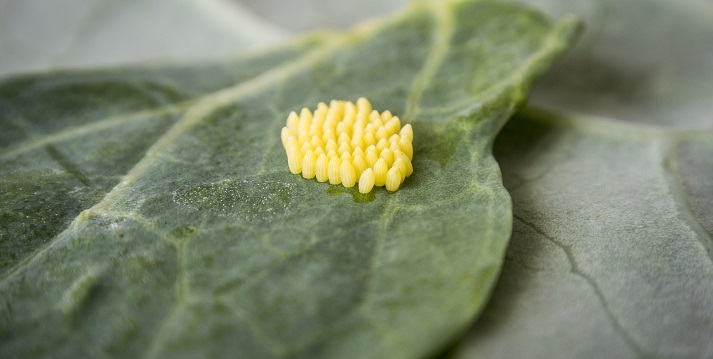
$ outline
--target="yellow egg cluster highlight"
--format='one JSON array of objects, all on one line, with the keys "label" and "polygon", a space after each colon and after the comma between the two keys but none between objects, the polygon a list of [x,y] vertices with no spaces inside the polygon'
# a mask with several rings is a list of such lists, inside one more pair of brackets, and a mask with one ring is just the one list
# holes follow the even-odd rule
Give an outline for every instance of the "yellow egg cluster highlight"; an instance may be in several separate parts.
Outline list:
[{"label": "yellow egg cluster highlight", "polygon": [[332,100],[329,106],[321,102],[313,113],[304,107],[299,114],[291,112],[281,133],[281,139],[287,155],[289,170],[294,174],[300,174],[307,179],[316,178],[317,181],[353,187],[358,183],[360,193],[369,193],[374,186],[385,186],[388,191],[396,191],[407,177],[413,173],[412,161],[413,155],[413,130],[410,124],[401,127],[400,119],[388,110],[380,113],[372,108],[371,102],[364,98],[359,98],[356,102]]}]

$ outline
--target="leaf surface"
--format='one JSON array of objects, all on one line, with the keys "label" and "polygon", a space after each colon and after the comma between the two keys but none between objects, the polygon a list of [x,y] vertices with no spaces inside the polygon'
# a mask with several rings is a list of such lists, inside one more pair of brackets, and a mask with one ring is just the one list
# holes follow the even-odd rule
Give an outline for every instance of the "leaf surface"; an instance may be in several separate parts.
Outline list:
[{"label": "leaf surface", "polygon": [[293,60],[319,45],[324,40],[317,37],[270,51],[266,54],[200,65],[159,68],[126,68],[120,71],[94,71],[57,73],[49,75],[17,77],[4,82],[0,89],[0,111],[2,118],[0,141],[3,145],[0,154],[0,209],[0,274],[4,272],[44,245],[64,229],[79,213],[100,201],[146,153],[153,143],[175,123],[197,98],[242,81],[249,80],[270,69]]},{"label": "leaf surface", "polygon": [[[459,358],[686,357],[711,357],[713,353],[713,239],[713,185],[713,122],[710,115],[711,81],[710,43],[713,39],[710,5],[684,2],[674,4],[656,1],[616,2],[572,2],[543,1],[553,13],[575,11],[589,21],[583,40],[535,90],[533,105],[550,109],[543,111],[534,107],[513,118],[496,141],[495,155],[503,170],[504,182],[513,199],[513,233],[500,279],[489,304],[455,356]],[[645,24],[658,24],[653,35]]]},{"label": "leaf surface", "polygon": [[[14,248],[29,243],[16,257],[6,258],[0,286],[0,353],[2,357],[233,357],[238,353],[247,357],[417,357],[436,350],[464,329],[484,302],[499,271],[511,226],[510,201],[490,150],[496,133],[524,100],[531,82],[567,47],[578,27],[571,18],[555,24],[539,14],[516,6],[489,1],[421,3],[399,17],[345,34],[313,37],[261,55],[200,68],[164,69],[135,68],[114,72],[71,73],[14,79],[2,85],[2,157],[4,192],[2,241]],[[392,195],[381,189],[367,195],[290,175],[278,135],[288,112],[333,99],[353,100],[361,96],[370,98],[376,109],[389,109],[414,127],[415,173]],[[42,243],[31,243],[38,237],[26,226],[43,226]],[[44,211],[62,214],[61,219],[47,223]],[[40,189],[55,196],[34,207],[47,194],[34,192]],[[69,209],[65,202],[82,194]]]}]

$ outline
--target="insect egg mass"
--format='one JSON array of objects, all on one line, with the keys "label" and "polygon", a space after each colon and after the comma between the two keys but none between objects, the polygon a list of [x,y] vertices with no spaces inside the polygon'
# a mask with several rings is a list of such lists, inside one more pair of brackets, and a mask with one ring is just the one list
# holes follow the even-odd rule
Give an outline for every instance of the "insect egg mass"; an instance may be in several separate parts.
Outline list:
[{"label": "insect egg mass", "polygon": [[286,122],[286,126],[282,128],[281,139],[287,155],[289,169],[294,174],[300,174],[307,179],[316,178],[317,181],[353,187],[358,184],[358,188],[361,193],[369,193],[374,186],[385,186],[388,191],[396,191],[413,170],[411,162],[413,157],[413,130],[409,123],[402,128],[399,118],[387,110],[380,113],[372,108],[371,104],[366,98],[359,98],[356,103],[332,100],[328,106],[324,103],[319,103],[315,112],[303,107],[299,115],[291,111]]}]

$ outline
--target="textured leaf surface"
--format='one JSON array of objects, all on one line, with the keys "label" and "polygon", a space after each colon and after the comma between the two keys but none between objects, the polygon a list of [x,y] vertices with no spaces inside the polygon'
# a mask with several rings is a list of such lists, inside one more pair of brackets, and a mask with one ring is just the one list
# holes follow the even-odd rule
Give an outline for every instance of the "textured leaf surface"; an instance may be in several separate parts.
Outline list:
[{"label": "textured leaf surface", "polygon": [[0,111],[2,118],[0,164],[0,194],[2,211],[0,215],[0,272],[4,272],[44,245],[65,228],[81,211],[97,203],[145,155],[148,148],[179,119],[195,98],[255,77],[275,66],[290,62],[321,43],[322,39],[316,38],[278,49],[263,55],[198,66],[148,69],[131,68],[116,72],[71,72],[42,76],[25,76],[6,81],[0,89]]},{"label": "textured leaf surface", "polygon": [[[128,69],[117,72],[71,73],[16,79],[2,84],[0,101],[2,118],[2,243],[22,250],[5,258],[0,283],[0,357],[115,357],[233,357],[238,353],[247,357],[415,357],[436,350],[464,328],[483,303],[498,272],[511,227],[510,202],[490,151],[494,135],[525,97],[531,81],[566,47],[576,28],[572,20],[554,24],[538,14],[511,5],[484,1],[418,5],[401,17],[345,35],[327,35],[250,58],[196,68],[166,69]],[[389,194],[380,189],[368,196],[288,174],[278,134],[289,111],[332,99],[351,99],[368,96],[376,108],[390,110],[415,126],[415,172],[398,192]]]},{"label": "textured leaf surface", "polygon": [[282,31],[256,17],[235,2],[219,0],[133,0],[117,2],[110,0],[0,0],[0,76],[22,72],[44,70],[56,67],[104,66],[143,61],[183,61],[215,58],[276,42],[285,36]]},{"label": "textured leaf surface", "polygon": [[710,60],[713,31],[710,5],[690,3],[593,1],[563,2],[544,2],[554,12],[576,11],[589,21],[583,41],[535,90],[535,104],[556,109],[549,111],[528,110],[510,121],[496,141],[495,154],[503,170],[504,182],[513,199],[513,233],[501,276],[492,299],[455,358],[561,358],[584,357],[648,358],[655,357],[713,357],[713,196],[713,118],[710,111],[712,64]]}]

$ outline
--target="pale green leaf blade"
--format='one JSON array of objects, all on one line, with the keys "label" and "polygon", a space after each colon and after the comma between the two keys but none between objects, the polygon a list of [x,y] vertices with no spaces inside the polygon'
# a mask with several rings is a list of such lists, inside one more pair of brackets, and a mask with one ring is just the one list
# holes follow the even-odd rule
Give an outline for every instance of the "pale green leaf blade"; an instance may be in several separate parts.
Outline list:
[{"label": "pale green leaf blade", "polygon": [[[694,135],[622,126],[608,120],[588,117],[565,117],[546,113],[515,117],[498,139],[496,153],[502,167],[505,184],[513,198],[514,217],[513,234],[502,275],[489,305],[464,346],[462,357],[514,357],[522,355],[539,358],[553,358],[603,356],[610,357],[707,357],[713,349],[709,339],[713,329],[713,267],[711,263],[711,236],[697,216],[710,223],[711,216],[706,198],[710,191],[701,188],[708,180],[711,168],[701,167],[712,155],[713,133]],[[699,204],[691,209],[689,200]],[[687,181],[695,185],[683,186]]]},{"label": "pale green leaf blade", "polygon": [[[585,40],[557,70],[547,76],[534,96],[536,105],[561,109],[553,111],[530,110],[512,119],[496,142],[496,157],[502,166],[505,185],[513,197],[513,233],[502,275],[488,307],[454,357],[470,358],[673,357],[710,357],[713,353],[713,293],[711,179],[713,139],[710,105],[713,64],[708,60],[713,29],[709,4],[683,2],[674,4],[655,1],[615,2],[578,1],[573,3],[549,1],[553,13],[576,9],[590,21]],[[670,30],[660,37],[659,26]],[[642,24],[660,24],[652,28]]]},{"label": "pale green leaf blade", "polygon": [[[523,103],[531,82],[567,47],[577,27],[571,19],[555,24],[536,13],[497,1],[421,3],[400,17],[347,34],[327,38],[326,43],[296,59],[243,82],[196,99],[101,201],[81,214],[48,245],[5,274],[0,283],[4,303],[0,323],[3,356],[59,356],[233,357],[238,353],[247,357],[417,357],[436,351],[464,329],[483,304],[498,273],[511,227],[510,202],[491,152],[493,138],[514,110]],[[415,174],[393,195],[379,189],[366,197],[340,187],[303,179],[288,172],[278,133],[288,112],[334,98],[354,100],[358,96],[370,97],[376,109],[389,109],[415,127]]]}]

